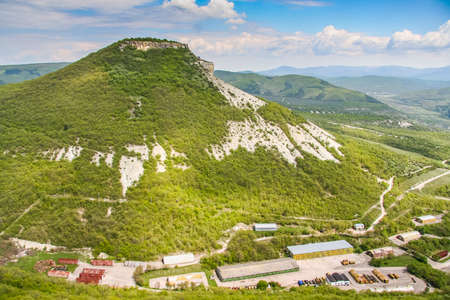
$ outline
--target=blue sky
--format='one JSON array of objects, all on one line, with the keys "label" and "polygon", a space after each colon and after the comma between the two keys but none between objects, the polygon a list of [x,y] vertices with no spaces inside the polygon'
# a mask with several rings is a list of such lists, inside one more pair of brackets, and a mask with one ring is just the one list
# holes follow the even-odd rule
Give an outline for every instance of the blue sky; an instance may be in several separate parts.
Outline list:
[{"label": "blue sky", "polygon": [[450,0],[420,0],[415,1],[393,0],[364,1],[344,0],[196,0],[0,0],[0,64],[11,64],[56,61],[74,61],[117,40],[127,37],[146,36],[168,38],[186,42],[195,53],[206,59],[214,61],[217,68],[232,70],[262,70],[284,65],[299,67],[326,65],[401,65],[417,67],[436,67],[450,64]]}]

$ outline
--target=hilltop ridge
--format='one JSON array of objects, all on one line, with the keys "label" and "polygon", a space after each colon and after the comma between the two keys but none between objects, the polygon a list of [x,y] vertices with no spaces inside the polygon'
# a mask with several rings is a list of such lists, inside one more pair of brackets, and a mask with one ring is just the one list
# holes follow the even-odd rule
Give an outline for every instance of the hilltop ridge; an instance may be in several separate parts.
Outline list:
[{"label": "hilltop ridge", "polygon": [[[405,160],[397,154],[368,152],[351,140],[331,134],[281,105],[253,96],[215,77],[211,71],[213,65],[200,59],[185,47],[166,42],[144,39],[141,50],[122,40],[104,48],[62,69],[30,81],[0,87],[0,189],[9,193],[0,193],[0,230],[7,236],[71,247],[92,247],[96,253],[103,252],[119,257],[147,259],[163,254],[182,250],[199,252],[219,248],[218,241],[225,231],[239,223],[251,223],[257,221],[287,222],[297,216],[332,218],[348,222],[374,204],[381,188],[373,174],[391,176],[390,159]],[[420,168],[421,162],[410,162],[411,169]]]}]

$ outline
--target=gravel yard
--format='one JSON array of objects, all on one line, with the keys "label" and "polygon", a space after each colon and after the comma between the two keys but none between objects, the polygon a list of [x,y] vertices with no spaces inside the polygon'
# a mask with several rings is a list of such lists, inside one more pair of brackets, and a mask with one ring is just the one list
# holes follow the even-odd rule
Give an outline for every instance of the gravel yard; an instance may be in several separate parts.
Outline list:
[{"label": "gravel yard", "polygon": [[136,284],[133,278],[133,275],[135,268],[130,267],[126,267],[121,263],[115,263],[114,266],[93,266],[87,263],[81,262],[80,263],[76,270],[70,275],[68,280],[75,281],[84,268],[99,269],[104,269],[106,270],[105,274],[103,278],[100,282],[101,285],[107,285],[113,287],[135,287]]},{"label": "gravel yard", "polygon": [[[299,272],[294,272],[282,274],[236,281],[226,282],[222,282],[216,277],[217,286],[233,288],[255,286],[259,280],[271,281],[275,281],[286,287],[298,286],[298,280],[312,280],[318,277],[325,277],[326,273],[345,273],[352,283],[347,287],[344,286],[339,288],[346,289],[365,290],[377,288],[382,289],[388,287],[395,288],[395,287],[412,285],[415,292],[422,292],[426,287],[425,282],[407,273],[405,267],[386,267],[378,268],[383,274],[394,273],[400,274],[400,278],[395,280],[390,280],[388,284],[379,282],[374,284],[357,284],[348,272],[354,268],[359,274],[372,274],[373,267],[368,264],[371,258],[365,254],[348,254],[344,255],[332,256],[297,261],[300,268]],[[354,260],[355,264],[344,266],[340,262],[345,259]],[[414,278],[415,284],[411,278]]]}]

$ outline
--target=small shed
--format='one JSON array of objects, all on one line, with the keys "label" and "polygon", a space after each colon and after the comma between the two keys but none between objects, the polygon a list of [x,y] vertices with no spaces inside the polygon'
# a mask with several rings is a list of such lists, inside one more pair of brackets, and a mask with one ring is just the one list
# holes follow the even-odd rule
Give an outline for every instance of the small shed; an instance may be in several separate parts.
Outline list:
[{"label": "small shed", "polygon": [[169,256],[164,256],[163,259],[163,263],[167,265],[171,265],[186,264],[193,263],[195,260],[193,253],[184,253],[184,254]]},{"label": "small shed", "polygon": [[381,258],[386,257],[390,255],[394,255],[394,251],[392,247],[386,247],[382,248],[375,249],[368,251],[368,254],[374,258]]},{"label": "small shed", "polygon": [[254,226],[254,231],[277,231],[278,227],[277,224],[273,223],[255,223]]},{"label": "small shed", "polygon": [[410,232],[402,233],[397,236],[398,239],[406,243],[407,243],[410,241],[419,239],[421,236],[420,232],[416,231],[412,231]]},{"label": "small shed", "polygon": [[354,229],[357,230],[361,230],[361,231],[365,229],[365,225],[361,223],[357,223],[355,224],[354,225]]},{"label": "small shed", "polygon": [[437,222],[437,218],[435,216],[429,215],[424,215],[426,216],[421,216],[417,218],[417,221],[422,224],[431,224]]},{"label": "small shed", "polygon": [[334,274],[327,273],[326,276],[326,280],[329,285],[336,286],[346,286],[350,285],[350,281],[347,276],[343,273],[339,274],[340,273],[332,273]]}]

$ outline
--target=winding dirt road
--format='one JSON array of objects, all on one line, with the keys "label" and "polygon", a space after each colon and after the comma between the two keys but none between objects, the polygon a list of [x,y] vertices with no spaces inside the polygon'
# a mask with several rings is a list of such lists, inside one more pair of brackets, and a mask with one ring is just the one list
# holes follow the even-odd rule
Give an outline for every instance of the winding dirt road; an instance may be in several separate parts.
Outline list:
[{"label": "winding dirt road", "polygon": [[385,195],[391,191],[393,187],[394,179],[394,177],[391,177],[388,181],[384,180],[384,182],[388,183],[388,186],[383,192],[380,196],[379,207],[380,205],[381,213],[377,218],[370,226],[366,231],[367,232],[373,231],[375,226],[385,217],[386,213],[386,211],[384,207],[384,199]]},{"label": "winding dirt road", "polygon": [[432,182],[438,179],[447,175],[450,175],[450,170],[447,171],[441,174],[424,181],[417,184],[410,188],[407,192],[415,190],[417,190],[421,191],[427,184]]},{"label": "winding dirt road", "polygon": [[1,237],[8,228],[9,228],[19,220],[26,214],[36,205],[41,201],[39,200],[38,200],[32,204],[27,208],[26,208],[22,214],[21,214],[12,222],[1,232],[0,231],[0,235]]}]

